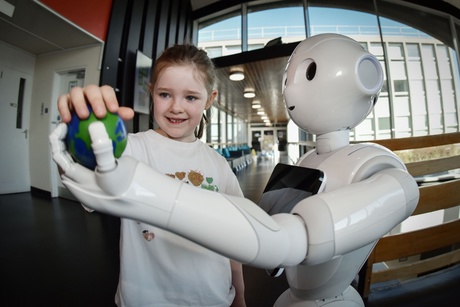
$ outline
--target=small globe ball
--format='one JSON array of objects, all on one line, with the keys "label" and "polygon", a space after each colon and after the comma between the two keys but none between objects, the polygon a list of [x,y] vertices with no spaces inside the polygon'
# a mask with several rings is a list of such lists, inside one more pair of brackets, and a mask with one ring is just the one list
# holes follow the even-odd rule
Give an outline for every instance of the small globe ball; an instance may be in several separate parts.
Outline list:
[{"label": "small globe ball", "polygon": [[74,113],[68,125],[68,132],[66,138],[67,149],[76,162],[90,169],[94,170],[97,165],[95,156],[91,146],[91,140],[88,128],[91,123],[97,121],[101,121],[105,126],[110,139],[112,140],[114,157],[118,158],[122,155],[127,143],[127,134],[125,126],[120,117],[116,114],[108,112],[104,118],[98,119],[92,111],[91,107],[88,106],[91,115],[86,119],[81,119]]}]

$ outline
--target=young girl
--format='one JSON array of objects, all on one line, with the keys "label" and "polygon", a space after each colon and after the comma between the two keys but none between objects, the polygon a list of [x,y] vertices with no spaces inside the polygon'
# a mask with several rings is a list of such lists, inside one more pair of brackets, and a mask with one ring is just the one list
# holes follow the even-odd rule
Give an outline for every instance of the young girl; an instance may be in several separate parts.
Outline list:
[{"label": "young girl", "polygon": [[[149,165],[159,172],[195,186],[237,196],[243,196],[237,180],[225,159],[208,146],[200,141],[206,121],[204,111],[210,108],[218,93],[214,88],[215,77],[213,64],[204,51],[190,45],[176,45],[166,50],[157,60],[153,70],[150,88],[153,99],[153,113],[158,129],[129,135],[127,147],[124,154],[129,155]],[[245,306],[243,274],[241,265],[178,236],[149,225],[132,220],[121,219],[120,260],[120,273],[119,284],[115,300],[118,306]],[[63,121],[69,123],[72,109],[83,119],[89,115],[86,103],[90,103],[96,116],[103,117],[107,109],[112,112],[117,112],[125,120],[133,117],[132,109],[119,107],[113,89],[107,86],[88,86],[84,88],[73,88],[69,94],[60,97],[58,103],[60,113]]]}]

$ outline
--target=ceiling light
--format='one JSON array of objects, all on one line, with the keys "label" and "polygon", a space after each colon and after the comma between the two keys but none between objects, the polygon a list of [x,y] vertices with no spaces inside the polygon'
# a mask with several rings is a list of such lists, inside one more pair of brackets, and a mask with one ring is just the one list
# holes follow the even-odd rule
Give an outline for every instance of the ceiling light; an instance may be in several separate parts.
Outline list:
[{"label": "ceiling light", "polygon": [[240,81],[244,79],[244,77],[245,77],[243,72],[241,71],[232,71],[234,72],[230,72],[229,79],[233,81]]},{"label": "ceiling light", "polygon": [[255,96],[255,94],[254,90],[245,90],[244,95],[245,98],[254,98]]}]

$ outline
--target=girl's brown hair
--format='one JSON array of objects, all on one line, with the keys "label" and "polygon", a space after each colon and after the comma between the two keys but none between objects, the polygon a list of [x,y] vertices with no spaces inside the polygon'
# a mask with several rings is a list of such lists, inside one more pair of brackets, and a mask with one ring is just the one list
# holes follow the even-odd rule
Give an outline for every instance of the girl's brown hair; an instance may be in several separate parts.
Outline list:
[{"label": "girl's brown hair", "polygon": [[[189,44],[185,44],[181,45],[175,45],[165,50],[156,61],[152,71],[151,82],[152,86],[154,85],[160,73],[166,68],[172,66],[176,66],[191,65],[194,69],[198,77],[202,79],[208,93],[208,97],[210,97],[213,91],[216,77],[215,74],[215,68],[214,64],[205,51],[197,48],[196,46]],[[204,113],[199,125],[195,131],[195,136],[200,139],[203,136],[204,128],[208,121],[207,117]]]}]

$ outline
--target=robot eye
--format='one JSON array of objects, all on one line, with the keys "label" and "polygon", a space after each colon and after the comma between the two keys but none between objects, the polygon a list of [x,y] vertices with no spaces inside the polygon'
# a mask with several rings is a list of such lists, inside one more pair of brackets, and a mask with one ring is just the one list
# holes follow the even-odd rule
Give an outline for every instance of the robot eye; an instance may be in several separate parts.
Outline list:
[{"label": "robot eye", "polygon": [[317,67],[315,62],[311,62],[307,68],[306,72],[306,76],[307,80],[311,81],[315,76],[316,74]]}]

